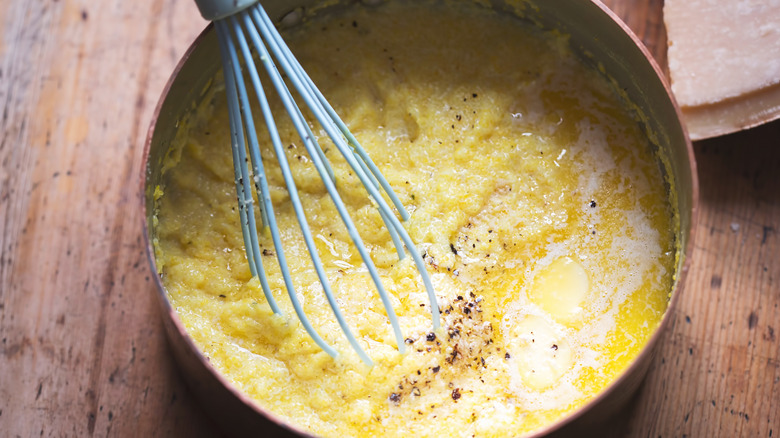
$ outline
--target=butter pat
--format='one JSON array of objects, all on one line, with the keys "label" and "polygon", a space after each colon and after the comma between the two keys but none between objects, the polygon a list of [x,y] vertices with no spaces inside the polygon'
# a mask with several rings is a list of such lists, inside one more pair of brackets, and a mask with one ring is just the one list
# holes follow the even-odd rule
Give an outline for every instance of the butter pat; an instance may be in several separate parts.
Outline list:
[{"label": "butter pat", "polygon": [[572,324],[579,320],[582,313],[582,304],[589,290],[589,282],[587,273],[578,262],[569,257],[561,257],[554,261],[535,276],[529,298],[549,314],[557,321],[564,324]]},{"label": "butter pat", "polygon": [[780,0],[745,0],[725,1],[703,0],[667,0],[664,5],[664,20],[667,28],[669,69],[673,91],[683,113],[691,138],[695,140],[725,134],[754,126],[780,117]]}]

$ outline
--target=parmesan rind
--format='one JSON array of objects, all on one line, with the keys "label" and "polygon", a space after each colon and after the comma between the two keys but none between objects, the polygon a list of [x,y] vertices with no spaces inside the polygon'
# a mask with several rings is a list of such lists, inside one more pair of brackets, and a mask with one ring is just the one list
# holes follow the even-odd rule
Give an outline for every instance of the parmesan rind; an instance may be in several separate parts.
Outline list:
[{"label": "parmesan rind", "polygon": [[780,117],[780,0],[740,0],[728,2],[712,0],[667,0],[664,6],[664,20],[667,28],[669,69],[673,92],[682,110],[691,138],[695,140],[716,136],[754,126]]}]

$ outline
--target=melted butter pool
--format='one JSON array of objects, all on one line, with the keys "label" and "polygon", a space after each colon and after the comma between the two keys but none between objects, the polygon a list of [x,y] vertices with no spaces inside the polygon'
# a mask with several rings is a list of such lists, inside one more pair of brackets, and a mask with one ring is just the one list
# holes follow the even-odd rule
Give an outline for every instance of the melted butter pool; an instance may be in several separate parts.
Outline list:
[{"label": "melted butter pool", "polygon": [[284,315],[273,315],[246,263],[237,211],[224,95],[217,92],[181,127],[158,200],[157,254],[168,296],[191,335],[213,365],[240,389],[288,421],[323,436],[450,436],[509,437],[545,426],[588,401],[628,366],[660,323],[673,282],[674,245],[673,216],[657,161],[635,120],[606,81],[579,63],[566,49],[566,39],[542,33],[518,21],[475,6],[443,7],[424,2],[387,3],[372,7],[357,5],[344,12],[309,19],[284,35],[295,54],[374,160],[412,215],[405,226],[424,255],[443,313],[443,329],[431,335],[430,308],[418,272],[408,258],[400,262],[383,224],[360,184],[315,128],[334,169],[340,191],[390,293],[407,342],[407,354],[399,355],[382,303],[304,149],[286,120],[279,121],[285,149],[330,281],[347,320],[376,366],[366,367],[351,350],[324,297],[299,232],[273,152],[267,142],[262,143],[274,203],[297,293],[317,331],[342,354],[335,361],[316,346],[297,320],[286,294],[269,235],[261,235],[267,276]]}]

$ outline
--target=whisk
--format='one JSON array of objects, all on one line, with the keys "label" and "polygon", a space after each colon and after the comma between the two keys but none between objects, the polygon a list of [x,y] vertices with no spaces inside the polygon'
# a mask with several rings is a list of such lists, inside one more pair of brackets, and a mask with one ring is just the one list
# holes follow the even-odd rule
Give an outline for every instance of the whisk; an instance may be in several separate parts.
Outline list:
[{"label": "whisk", "polygon": [[[218,35],[228,106],[236,189],[246,255],[252,275],[258,277],[265,296],[274,313],[281,313],[269,286],[261,259],[252,192],[252,184],[257,194],[262,229],[269,229],[287,292],[300,321],[315,343],[334,358],[338,352],[319,335],[309,321],[296,295],[282,245],[278,226],[275,218],[242,68],[247,70],[295,213],[314,267],[333,313],[350,344],[364,363],[371,365],[372,361],[355,337],[345,320],[326,277],[325,270],[316,248],[283,148],[275,121],[253,57],[255,51],[311,159],[378,291],[393,329],[399,353],[405,351],[404,340],[396,314],[374,264],[336,188],[334,173],[301,110],[277,67],[277,63],[297,93],[358,177],[377,207],[393,241],[400,260],[405,257],[404,244],[411,255],[424,283],[430,303],[434,331],[440,327],[440,314],[432,284],[421,257],[408,234],[382,195],[382,190],[391,201],[405,222],[410,216],[382,174],[305,72],[285,43],[262,6],[255,0],[195,0],[203,17],[213,22]],[[251,174],[247,164],[251,160]],[[244,63],[239,62],[239,51]]]}]

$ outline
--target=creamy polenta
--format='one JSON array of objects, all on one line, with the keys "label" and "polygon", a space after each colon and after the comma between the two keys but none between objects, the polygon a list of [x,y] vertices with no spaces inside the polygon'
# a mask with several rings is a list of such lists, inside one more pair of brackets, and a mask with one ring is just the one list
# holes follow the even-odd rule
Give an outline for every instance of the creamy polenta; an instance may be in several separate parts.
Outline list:
[{"label": "creamy polenta", "polygon": [[545,426],[590,400],[629,365],[661,321],[673,283],[675,255],[674,216],[659,163],[632,112],[607,81],[568,52],[566,39],[479,6],[415,1],[354,6],[307,19],[284,34],[292,50],[384,174],[411,214],[405,226],[424,257],[442,312],[442,329],[433,332],[429,302],[419,274],[409,257],[400,261],[380,216],[362,186],[317,126],[312,127],[334,169],[337,185],[390,294],[406,340],[406,354],[399,354],[383,305],[308,155],[280,108],[277,120],[294,177],[330,281],[348,323],[375,364],[369,368],[352,351],[324,296],[301,235],[270,143],[260,134],[273,202],[296,292],[316,330],[340,353],[335,360],[318,348],[304,330],[290,305],[269,234],[260,233],[264,266],[282,315],[274,315],[247,264],[238,216],[225,99],[218,87],[188,120],[183,120],[157,198],[156,250],[163,280],[172,304],[198,346],[222,374],[261,405],[313,433],[325,436],[447,436],[510,437]]}]

